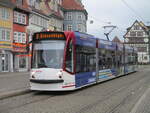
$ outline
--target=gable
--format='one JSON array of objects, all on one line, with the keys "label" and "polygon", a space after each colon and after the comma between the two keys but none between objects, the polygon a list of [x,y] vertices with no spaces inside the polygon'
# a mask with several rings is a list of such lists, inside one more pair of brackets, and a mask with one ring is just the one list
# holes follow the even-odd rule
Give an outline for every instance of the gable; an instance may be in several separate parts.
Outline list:
[{"label": "gable", "polygon": [[141,21],[141,23],[137,21],[135,21],[133,25],[128,29],[126,34],[124,36],[125,38],[130,37],[148,37],[147,28]]}]

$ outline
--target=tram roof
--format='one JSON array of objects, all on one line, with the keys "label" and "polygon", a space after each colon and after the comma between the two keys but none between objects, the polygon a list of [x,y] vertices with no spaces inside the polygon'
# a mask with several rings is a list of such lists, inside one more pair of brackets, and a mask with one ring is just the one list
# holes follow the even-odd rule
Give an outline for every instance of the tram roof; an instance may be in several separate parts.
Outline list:
[{"label": "tram roof", "polygon": [[98,48],[101,48],[109,50],[115,50],[117,45],[116,44],[115,42],[110,41],[102,39],[98,39]]},{"label": "tram roof", "polygon": [[65,32],[66,38],[69,36],[69,37],[72,36],[70,37],[75,38],[76,42],[77,45],[81,45],[85,46],[96,47],[96,40],[98,40],[98,48],[102,48],[110,50],[115,50],[116,48],[116,43],[114,42],[102,39],[101,39],[89,34],[78,32]]}]

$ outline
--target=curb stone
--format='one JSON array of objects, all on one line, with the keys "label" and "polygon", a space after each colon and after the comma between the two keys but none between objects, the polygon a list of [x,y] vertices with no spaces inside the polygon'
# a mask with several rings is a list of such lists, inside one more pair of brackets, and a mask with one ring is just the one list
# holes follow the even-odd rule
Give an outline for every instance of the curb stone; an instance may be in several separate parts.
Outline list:
[{"label": "curb stone", "polygon": [[28,89],[24,89],[22,90],[18,90],[5,92],[0,94],[0,100],[5,99],[11,97],[12,97],[24,94],[29,93],[32,91]]}]

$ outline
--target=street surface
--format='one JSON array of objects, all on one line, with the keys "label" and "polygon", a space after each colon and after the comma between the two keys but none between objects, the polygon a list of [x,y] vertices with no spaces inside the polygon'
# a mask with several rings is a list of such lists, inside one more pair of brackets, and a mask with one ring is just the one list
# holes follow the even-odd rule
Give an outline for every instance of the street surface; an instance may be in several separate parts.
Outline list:
[{"label": "street surface", "polygon": [[102,83],[85,88],[76,91],[70,92],[33,92],[0,100],[0,113],[150,113],[150,66],[146,66],[145,68],[139,69],[139,71],[128,75]]},{"label": "street surface", "polygon": [[5,72],[7,73],[0,73],[0,96],[3,95],[13,92],[19,91],[21,90],[25,90],[29,89],[29,72],[15,72],[9,73]]}]

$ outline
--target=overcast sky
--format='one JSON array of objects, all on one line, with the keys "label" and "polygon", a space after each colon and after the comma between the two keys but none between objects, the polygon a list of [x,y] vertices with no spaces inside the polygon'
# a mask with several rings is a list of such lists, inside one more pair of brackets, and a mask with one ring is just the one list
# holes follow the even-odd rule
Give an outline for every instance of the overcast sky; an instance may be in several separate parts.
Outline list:
[{"label": "overcast sky", "polygon": [[[149,24],[146,22],[150,22],[150,4],[150,0],[82,0],[83,3],[88,13],[88,23],[87,21],[88,29],[88,33],[105,39],[106,37],[103,35],[104,33],[109,31],[109,29],[105,30],[102,28],[104,25],[108,25],[107,22],[111,22],[111,25],[114,25],[118,27],[118,28],[113,31],[110,36],[111,41],[116,35],[121,39],[126,32],[125,32],[127,27],[131,26],[135,20],[143,21],[146,25],[150,25],[150,23]],[[90,24],[90,20],[92,20],[95,22],[92,24]]]}]

